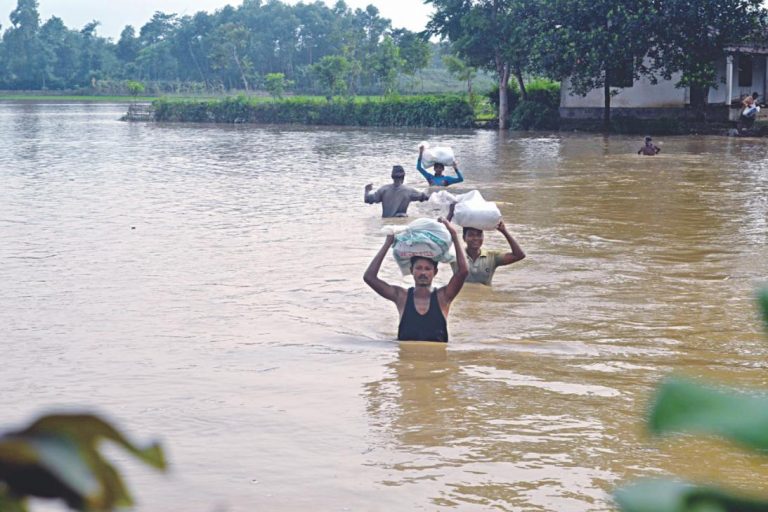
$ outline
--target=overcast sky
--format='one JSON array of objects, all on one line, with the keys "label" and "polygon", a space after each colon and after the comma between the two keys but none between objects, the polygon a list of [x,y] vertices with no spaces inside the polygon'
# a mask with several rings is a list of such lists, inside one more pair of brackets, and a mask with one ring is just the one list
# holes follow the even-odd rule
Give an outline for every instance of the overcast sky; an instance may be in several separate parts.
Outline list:
[{"label": "overcast sky", "polygon": [[[210,13],[228,4],[239,6],[243,0],[136,0],[126,1],[104,0],[38,0],[42,23],[54,15],[62,19],[68,28],[79,29],[92,20],[102,22],[96,31],[99,35],[117,40],[122,29],[127,25],[133,25],[136,31],[151,18],[155,11],[183,15],[192,15],[199,11],[206,11]],[[391,19],[394,27],[405,28],[415,31],[423,30],[433,7],[424,5],[421,0],[344,0],[352,8],[363,8],[370,4],[376,5],[382,16]],[[4,30],[10,26],[9,14],[17,6],[17,0],[0,0],[0,23]],[[283,0],[284,3],[296,4],[299,0]],[[334,5],[336,0],[324,0],[327,5]]]}]

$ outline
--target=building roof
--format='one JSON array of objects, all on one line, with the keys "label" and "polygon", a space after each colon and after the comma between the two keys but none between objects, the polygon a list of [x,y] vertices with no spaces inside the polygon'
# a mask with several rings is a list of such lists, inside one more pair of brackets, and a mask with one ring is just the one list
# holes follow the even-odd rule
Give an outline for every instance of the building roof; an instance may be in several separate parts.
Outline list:
[{"label": "building roof", "polygon": [[763,55],[768,55],[768,42],[763,43],[749,43],[729,44],[724,47],[724,52],[727,54],[738,53],[742,54]]}]

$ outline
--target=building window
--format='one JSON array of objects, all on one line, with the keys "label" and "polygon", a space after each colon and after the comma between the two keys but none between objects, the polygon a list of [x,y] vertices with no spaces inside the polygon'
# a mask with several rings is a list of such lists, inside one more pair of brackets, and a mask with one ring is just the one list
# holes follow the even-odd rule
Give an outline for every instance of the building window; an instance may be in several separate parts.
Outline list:
[{"label": "building window", "polygon": [[741,87],[752,87],[753,69],[753,60],[752,56],[744,55],[739,55],[738,60],[738,85]]},{"label": "building window", "polygon": [[634,82],[633,63],[633,59],[629,58],[620,63],[609,71],[609,86],[612,87],[623,88],[632,87]]}]

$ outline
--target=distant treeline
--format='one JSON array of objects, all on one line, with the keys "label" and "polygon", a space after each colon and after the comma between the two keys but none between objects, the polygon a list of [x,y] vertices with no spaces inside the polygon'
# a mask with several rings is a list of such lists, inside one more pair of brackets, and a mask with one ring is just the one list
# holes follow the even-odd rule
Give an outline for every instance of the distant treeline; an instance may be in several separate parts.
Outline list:
[{"label": "distant treeline", "polygon": [[233,97],[216,100],[194,100],[160,99],[153,102],[156,121],[238,123],[300,124],[363,126],[415,126],[461,128],[468,128],[474,125],[475,116],[473,107],[464,97],[448,95],[421,95],[417,96],[390,96],[385,98],[363,99],[337,99],[331,102],[321,98],[293,98],[276,101],[263,101],[243,96]]},{"label": "distant treeline", "polygon": [[[239,7],[227,6],[213,13],[199,12],[189,17],[158,12],[138,30],[126,25],[116,43],[97,34],[99,22],[95,21],[78,30],[68,28],[56,15],[41,23],[37,0],[18,0],[17,6],[10,14],[11,26],[4,29],[0,46],[0,88],[15,90],[48,90],[88,88],[115,92],[125,80],[134,80],[147,84],[150,92],[211,92],[263,89],[268,75],[281,74],[285,84],[295,91],[317,93],[375,94],[393,92],[405,76],[413,76],[439,59],[432,59],[436,46],[415,33],[392,27],[390,20],[381,17],[375,6],[352,10],[341,0],[330,8],[320,2],[287,5],[279,1],[244,0]],[[335,73],[330,82],[322,77],[339,70],[344,73]],[[340,76],[343,83],[332,83]]]}]

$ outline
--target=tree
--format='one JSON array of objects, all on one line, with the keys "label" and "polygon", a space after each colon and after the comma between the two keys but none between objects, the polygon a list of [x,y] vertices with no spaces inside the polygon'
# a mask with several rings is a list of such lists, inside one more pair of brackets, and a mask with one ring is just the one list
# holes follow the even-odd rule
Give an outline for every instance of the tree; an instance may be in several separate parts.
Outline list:
[{"label": "tree", "polygon": [[[213,69],[222,71],[226,74],[236,73],[245,90],[250,90],[250,78],[253,72],[253,65],[247,54],[248,37],[249,33],[247,29],[241,25],[234,23],[227,23],[216,28],[211,39],[211,48],[209,54]],[[230,87],[235,84],[230,80]]]},{"label": "tree", "polygon": [[705,106],[708,89],[717,85],[716,61],[722,57],[725,45],[744,42],[757,34],[763,41],[766,27],[766,11],[761,0],[664,0],[653,29],[658,44],[651,48],[652,68],[668,80],[678,71],[682,75],[676,86],[681,87],[690,87],[690,98],[692,106],[701,107]]},{"label": "tree", "polygon": [[134,99],[140,94],[145,91],[145,87],[143,83],[134,80],[130,80],[126,82],[126,87],[128,91]]},{"label": "tree", "polygon": [[499,87],[499,127],[505,129],[508,125],[508,114],[507,91],[510,76],[516,76],[522,96],[526,97],[524,75],[532,65],[530,59],[541,31],[538,22],[542,8],[541,0],[425,0],[434,5],[435,11],[427,25],[427,32],[449,40],[460,57],[473,66],[494,71],[497,76]]},{"label": "tree", "polygon": [[333,96],[339,94],[343,94],[348,90],[346,79],[352,68],[350,63],[344,56],[327,56],[322,58],[319,62],[311,66],[311,73],[320,84],[329,102]]},{"label": "tree", "polygon": [[76,77],[78,66],[80,46],[79,42],[80,38],[78,33],[68,30],[60,18],[53,16],[41,27],[39,34],[44,60],[44,80],[47,88],[63,88],[69,86]]},{"label": "tree", "polygon": [[383,87],[384,93],[388,95],[394,93],[396,88],[398,72],[401,68],[404,60],[400,58],[399,49],[390,36],[386,36],[376,49],[375,53],[370,59],[369,64],[369,68],[372,72],[371,74],[379,80]]},{"label": "tree", "polygon": [[213,73],[208,57],[210,53],[211,38],[214,28],[214,18],[201,10],[191,17],[185,16],[180,19],[172,40],[171,52],[179,63],[179,79],[185,81],[199,81],[204,83],[206,88],[211,87],[211,77]]},{"label": "tree", "polygon": [[116,47],[116,55],[119,60],[124,63],[128,63],[134,61],[138,55],[140,44],[136,36],[134,27],[130,25],[126,25],[122,31]]},{"label": "tree", "polygon": [[467,91],[471,101],[473,95],[472,82],[477,74],[477,68],[471,66],[461,59],[453,55],[444,55],[443,61],[450,74],[454,76],[459,80],[467,83]]},{"label": "tree", "polygon": [[428,66],[432,54],[432,50],[430,44],[424,37],[420,35],[405,29],[395,29],[391,31],[391,36],[398,48],[399,52],[399,56],[402,60],[400,70],[404,74],[412,77]]},{"label": "tree", "polygon": [[3,35],[4,48],[7,56],[7,68],[6,72],[10,81],[17,87],[24,88],[34,88],[45,87],[45,55],[39,38],[40,20],[37,0],[18,0],[17,7],[9,14],[12,25]]},{"label": "tree", "polygon": [[269,73],[264,76],[265,87],[273,99],[282,99],[285,89],[290,86],[291,82],[286,80],[284,73]]},{"label": "tree", "polygon": [[653,0],[570,0],[566,2],[554,2],[546,12],[547,18],[538,41],[539,62],[548,75],[559,80],[567,79],[573,93],[585,95],[593,89],[602,88],[604,99],[603,127],[607,131],[610,127],[611,97],[617,93],[617,87],[631,86],[633,81],[641,75],[648,75],[654,83],[655,77],[646,60],[648,53],[659,42],[653,37],[652,26],[659,23],[656,7],[664,3]]}]

